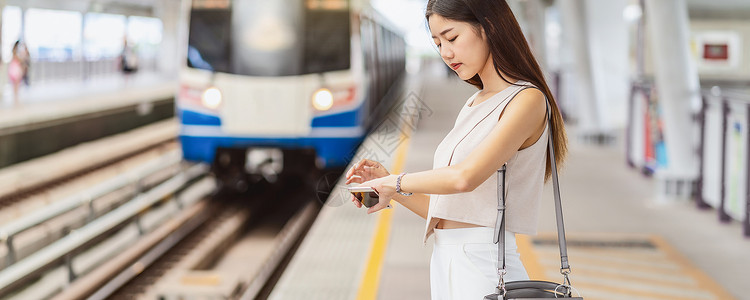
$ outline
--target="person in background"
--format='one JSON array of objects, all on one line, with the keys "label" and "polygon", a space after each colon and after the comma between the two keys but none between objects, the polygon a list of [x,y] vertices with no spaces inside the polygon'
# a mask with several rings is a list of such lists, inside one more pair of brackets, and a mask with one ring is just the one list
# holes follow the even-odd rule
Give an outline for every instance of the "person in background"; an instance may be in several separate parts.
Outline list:
[{"label": "person in background", "polygon": [[26,86],[30,86],[29,79],[29,72],[30,68],[31,60],[30,54],[27,45],[23,42],[22,41],[19,47],[19,52],[20,50],[19,56],[21,59],[21,61],[23,69],[23,76],[22,80],[23,82]]},{"label": "person in background", "polygon": [[22,80],[25,75],[22,57],[19,54],[21,45],[21,41],[16,41],[12,49],[12,57],[10,62],[8,66],[8,78],[11,84],[13,91],[13,105],[15,106],[19,104],[19,87]]},{"label": "person in background", "polygon": [[134,48],[128,41],[127,37],[123,37],[123,49],[120,55],[119,64],[121,70],[125,76],[126,84],[131,74],[136,72],[138,68],[138,59],[137,54]]}]

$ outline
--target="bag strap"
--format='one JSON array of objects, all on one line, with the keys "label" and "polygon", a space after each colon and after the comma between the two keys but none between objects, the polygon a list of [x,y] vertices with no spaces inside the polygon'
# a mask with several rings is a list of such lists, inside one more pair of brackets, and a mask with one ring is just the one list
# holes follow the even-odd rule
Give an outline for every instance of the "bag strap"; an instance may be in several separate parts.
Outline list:
[{"label": "bag strap", "polygon": [[[567,252],[567,246],[564,227],[563,217],[559,187],[558,175],[554,153],[554,142],[552,128],[551,108],[548,100],[545,95],[547,114],[548,144],[548,155],[550,159],[552,171],[553,190],[555,205],[557,226],[558,238],[561,260],[561,274],[565,275],[564,284],[570,284],[568,276],[570,269]],[[507,163],[497,170],[498,176],[498,196],[497,217],[495,227],[493,242],[498,244],[498,261],[502,263],[498,268],[498,274],[500,277],[499,288],[504,291],[504,280],[503,278],[506,273],[505,250],[504,246],[505,242],[505,200],[506,196],[505,185],[505,178],[507,170]]]}]

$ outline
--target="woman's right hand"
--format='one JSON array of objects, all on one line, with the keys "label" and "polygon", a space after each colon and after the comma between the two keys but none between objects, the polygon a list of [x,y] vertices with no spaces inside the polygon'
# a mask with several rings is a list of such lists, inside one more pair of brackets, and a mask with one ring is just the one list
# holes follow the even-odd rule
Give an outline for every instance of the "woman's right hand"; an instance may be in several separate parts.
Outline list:
[{"label": "woman's right hand", "polygon": [[366,159],[361,159],[360,161],[354,164],[346,174],[346,184],[350,184],[352,182],[358,183],[362,183],[373,179],[380,178],[391,174],[379,162]]},{"label": "woman's right hand", "polygon": [[[345,184],[349,184],[353,182],[358,183],[362,183],[374,179],[384,177],[390,175],[390,174],[383,165],[378,162],[366,159],[362,159],[356,163],[347,171],[346,176],[346,180]],[[351,199],[357,207],[361,207],[362,205],[352,194]]]}]

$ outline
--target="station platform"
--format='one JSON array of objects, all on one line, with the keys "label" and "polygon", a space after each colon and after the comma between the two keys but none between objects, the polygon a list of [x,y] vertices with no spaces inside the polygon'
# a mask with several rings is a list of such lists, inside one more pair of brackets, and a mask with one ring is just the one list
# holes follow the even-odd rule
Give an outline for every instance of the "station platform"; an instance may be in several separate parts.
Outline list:
[{"label": "station platform", "polygon": [[[722,224],[716,221],[716,211],[696,209],[693,202],[664,202],[657,199],[655,181],[626,166],[621,139],[609,146],[587,145],[578,140],[575,126],[568,125],[569,157],[561,170],[560,181],[573,286],[587,299],[750,299],[745,289],[750,273],[750,241],[742,237],[740,223]],[[276,285],[269,299],[430,299],[429,267],[433,238],[422,244],[426,221],[393,201],[394,208],[371,215],[353,205],[340,182],[328,198],[317,219]],[[418,103],[418,124],[402,116],[413,115],[413,107],[394,114],[383,123],[387,128],[399,123],[399,130],[377,130],[367,138],[352,161],[357,161],[359,156],[379,160],[391,173],[414,172],[431,169],[435,148],[452,127],[461,106],[475,92],[474,88],[454,77],[445,79],[444,70],[435,66],[412,76],[402,98],[407,103]],[[551,184],[546,184],[537,236],[518,236],[519,252],[531,278],[561,282]]]},{"label": "station platform", "polygon": [[177,88],[177,80],[154,72],[139,72],[129,76],[118,74],[86,80],[55,81],[34,83],[30,86],[20,86],[18,104],[14,104],[12,90],[9,85],[4,88],[0,108],[0,143],[4,144],[0,149],[0,168],[55,152],[74,145],[129,130],[174,116],[174,98]]},{"label": "station platform", "polygon": [[174,96],[176,88],[176,79],[163,76],[155,72],[138,72],[127,77],[121,74],[109,75],[88,80],[62,80],[38,83],[28,86],[22,84],[19,90],[19,103],[14,105],[12,88],[7,84],[3,90],[0,106],[0,128],[5,128],[22,125],[26,125],[33,122],[41,122],[130,105],[136,103],[163,99]]}]

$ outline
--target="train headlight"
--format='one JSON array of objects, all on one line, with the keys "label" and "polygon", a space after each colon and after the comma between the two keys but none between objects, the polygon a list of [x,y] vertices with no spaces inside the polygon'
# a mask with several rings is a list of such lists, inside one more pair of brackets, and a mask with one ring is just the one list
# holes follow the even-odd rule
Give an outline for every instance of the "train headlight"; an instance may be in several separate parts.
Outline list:
[{"label": "train headlight", "polygon": [[313,105],[317,110],[324,111],[330,109],[333,105],[333,95],[331,91],[327,89],[323,88],[318,90],[313,94],[312,101]]},{"label": "train headlight", "polygon": [[204,91],[201,98],[203,105],[209,108],[214,109],[218,108],[222,101],[222,96],[221,92],[218,88],[214,87],[210,87]]}]

